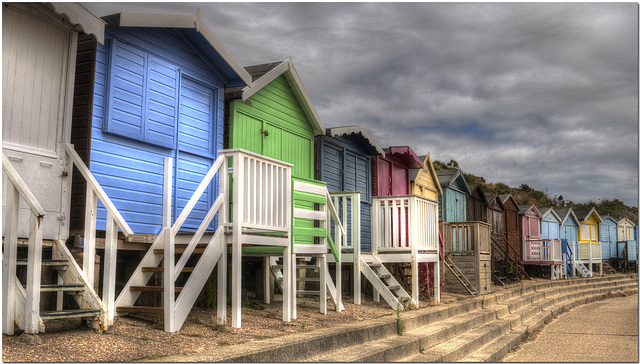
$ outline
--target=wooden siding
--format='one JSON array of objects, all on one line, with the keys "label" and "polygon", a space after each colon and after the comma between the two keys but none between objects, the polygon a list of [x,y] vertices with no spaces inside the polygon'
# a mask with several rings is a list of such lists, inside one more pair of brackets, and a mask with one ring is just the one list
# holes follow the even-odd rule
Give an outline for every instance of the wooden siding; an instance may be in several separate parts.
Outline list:
[{"label": "wooden siding", "polygon": [[[91,170],[135,232],[155,234],[161,229],[162,200],[163,158],[169,156],[175,158],[173,211],[175,215],[184,203],[185,196],[193,191],[193,181],[203,176],[204,166],[211,161],[222,147],[223,124],[222,119],[224,99],[223,92],[224,85],[217,74],[196,50],[174,31],[154,28],[108,28],[106,36],[106,46],[98,45],[95,80],[91,161]],[[168,67],[160,69],[179,69],[176,93],[166,87],[166,75],[150,77],[145,87],[136,86],[139,93],[147,89],[147,94],[127,97],[128,103],[108,104],[116,95],[109,89],[113,66],[143,70],[138,65],[122,60],[114,64],[108,61],[112,53],[108,47],[115,39],[118,44],[127,44],[126,49],[134,51],[140,61],[143,54],[147,66],[144,72],[156,72],[160,64]],[[115,110],[108,110],[119,105],[123,110],[138,111],[153,118],[156,124],[148,125],[144,134],[122,135],[128,128],[121,125],[110,129],[104,115],[112,115]],[[194,102],[193,85],[206,89],[209,96],[208,105]],[[199,202],[200,207],[210,202],[218,184],[214,182]],[[197,143],[188,127],[206,130],[206,138]],[[98,229],[105,229],[105,209],[98,208]],[[177,97],[174,101],[168,100],[159,92],[160,88]],[[132,122],[131,130],[136,130],[136,117],[121,119],[122,123]],[[119,70],[125,79],[118,81],[115,85],[125,85],[127,70]],[[177,171],[192,172],[181,176],[176,182]],[[184,225],[191,229],[195,221],[191,220]],[[151,104],[143,107],[138,104],[144,100]],[[195,110],[186,110],[186,104],[193,105]],[[162,129],[161,123],[171,124]],[[127,91],[132,92],[136,88],[131,86]],[[176,110],[171,109],[171,105],[176,105]],[[159,78],[163,85],[157,83]]]},{"label": "wooden siding", "polygon": [[408,195],[410,190],[409,169],[401,159],[397,158],[390,154],[388,154],[384,157],[378,155],[375,159],[376,166],[375,170],[376,190],[375,196],[383,196]]},{"label": "wooden siding", "polygon": [[[480,254],[480,256],[470,255],[452,255],[451,258],[460,270],[481,294],[490,293],[492,289],[491,274],[491,261],[490,254]],[[444,291],[461,294],[469,294],[462,284],[457,279],[453,273],[447,269],[444,275]]]},{"label": "wooden siding", "polygon": [[[518,260],[522,255],[522,247],[519,222],[519,211],[511,197],[504,202],[505,209],[504,230],[506,239],[513,249],[508,249],[513,259]],[[505,250],[508,250],[505,245]],[[515,256],[519,254],[519,257]]]},{"label": "wooden siding", "polygon": [[439,208],[440,215],[440,219],[446,222],[459,222],[466,221],[467,214],[466,199],[467,195],[460,190],[449,187],[443,187],[443,195],[439,195],[440,210]]},{"label": "wooden siding", "polygon": [[560,239],[560,221],[551,213],[547,214],[540,222],[541,226],[541,233],[542,239]]},{"label": "wooden siding", "polygon": [[[326,182],[330,192],[351,191],[361,191],[361,198],[360,214],[361,218],[361,252],[371,252],[371,184],[370,157],[364,149],[347,137],[336,137],[320,136],[319,141],[319,179]],[[350,239],[351,229],[351,222],[347,221],[348,230],[347,235]],[[350,219],[350,205],[347,212],[348,219]]]},{"label": "wooden siding", "polygon": [[[281,75],[244,102],[240,100],[229,101],[230,148],[243,148],[270,157],[294,164],[292,171],[292,177],[314,179],[314,136],[312,127],[284,75]],[[260,130],[267,130],[268,136]]]},{"label": "wooden siding", "polygon": [[[81,33],[78,38],[74,92],[74,104],[72,122],[71,142],[79,155],[86,165],[90,167],[91,131],[91,119],[93,107],[94,80],[95,74],[95,61],[97,45],[95,38]],[[70,213],[70,230],[84,230],[84,220],[86,189],[86,181],[75,167],[73,171]]]},{"label": "wooden siding", "polygon": [[613,256],[614,258],[617,254],[617,223],[613,219],[609,217],[603,218],[603,223],[598,223],[598,238],[601,243],[602,259],[609,259]]},{"label": "wooden siding", "polygon": [[411,194],[414,194],[436,201],[438,200],[438,190],[436,186],[436,182],[434,178],[428,170],[426,164],[424,169],[420,169],[414,181],[411,181]]},{"label": "wooden siding", "polygon": [[472,190],[473,191],[471,195],[467,195],[467,214],[466,221],[479,221],[488,222],[487,217],[487,212],[488,206],[484,201],[479,191],[480,186]]},{"label": "wooden siding", "polygon": [[[66,239],[68,234],[68,214],[64,214],[68,209],[71,178],[63,174],[60,142],[70,142],[77,33],[60,17],[43,4],[27,3],[3,3],[2,20],[2,72],[3,76],[2,89],[3,104],[2,113],[2,150],[25,181],[45,211],[43,234],[43,239]],[[18,233],[18,237],[28,237],[29,215],[27,205],[21,203]],[[2,183],[7,184],[6,176]],[[6,200],[3,195],[3,205]]]}]

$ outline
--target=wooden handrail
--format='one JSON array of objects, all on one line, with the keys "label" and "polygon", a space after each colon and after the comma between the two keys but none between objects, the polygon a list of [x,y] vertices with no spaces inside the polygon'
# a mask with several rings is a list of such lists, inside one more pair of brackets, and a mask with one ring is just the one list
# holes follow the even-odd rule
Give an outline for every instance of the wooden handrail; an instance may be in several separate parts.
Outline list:
[{"label": "wooden handrail", "polygon": [[75,150],[73,145],[68,143],[61,143],[67,154],[71,159],[87,182],[88,186],[91,188],[113,218],[124,234],[127,236],[133,235],[133,232],[105,192]]},{"label": "wooden handrail", "polygon": [[2,155],[2,169],[5,174],[9,180],[18,191],[30,208],[31,211],[38,217],[43,217],[46,213],[45,211],[37,200],[35,196],[28,187],[17,171],[10,162],[3,152]]}]

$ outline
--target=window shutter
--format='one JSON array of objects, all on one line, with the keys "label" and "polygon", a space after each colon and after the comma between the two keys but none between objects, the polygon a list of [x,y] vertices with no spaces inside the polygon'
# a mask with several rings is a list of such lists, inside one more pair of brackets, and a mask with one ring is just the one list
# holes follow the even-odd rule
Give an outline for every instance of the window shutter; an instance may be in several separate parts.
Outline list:
[{"label": "window shutter", "polygon": [[142,139],[143,134],[144,100],[144,86],[146,63],[146,56],[144,52],[114,39],[112,43],[108,97],[108,102],[105,131],[136,139]]},{"label": "window shutter", "polygon": [[145,140],[150,143],[171,148],[175,146],[175,131],[177,116],[178,88],[179,72],[177,67],[151,55],[149,57],[147,77],[146,127]]}]

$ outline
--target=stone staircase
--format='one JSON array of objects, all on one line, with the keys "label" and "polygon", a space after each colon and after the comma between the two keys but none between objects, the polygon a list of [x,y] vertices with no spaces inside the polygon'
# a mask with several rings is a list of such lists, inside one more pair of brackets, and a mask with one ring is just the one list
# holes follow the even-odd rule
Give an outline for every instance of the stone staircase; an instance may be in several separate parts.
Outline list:
[{"label": "stone staircase", "polygon": [[595,299],[606,298],[608,294],[618,291],[638,292],[638,275],[616,275],[603,277],[551,281],[523,286],[516,284],[500,292],[421,310],[402,312],[400,316],[406,330],[401,337],[397,334],[397,317],[384,317],[339,328],[329,328],[304,334],[299,338],[277,338],[235,346],[233,353],[216,357],[216,361],[268,362],[273,361],[350,362],[374,362],[491,361],[498,361],[528,336],[542,327],[551,319],[572,307],[587,303]]}]

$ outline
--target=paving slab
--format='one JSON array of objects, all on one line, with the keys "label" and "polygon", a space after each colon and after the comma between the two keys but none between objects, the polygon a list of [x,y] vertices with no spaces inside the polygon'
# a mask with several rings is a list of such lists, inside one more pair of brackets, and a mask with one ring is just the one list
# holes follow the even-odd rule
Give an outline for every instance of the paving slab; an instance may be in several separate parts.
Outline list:
[{"label": "paving slab", "polygon": [[558,317],[536,334],[534,340],[523,344],[518,350],[507,355],[502,361],[507,362],[638,362],[638,294],[625,297],[619,297],[591,303],[574,308]]}]

